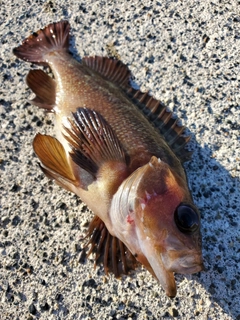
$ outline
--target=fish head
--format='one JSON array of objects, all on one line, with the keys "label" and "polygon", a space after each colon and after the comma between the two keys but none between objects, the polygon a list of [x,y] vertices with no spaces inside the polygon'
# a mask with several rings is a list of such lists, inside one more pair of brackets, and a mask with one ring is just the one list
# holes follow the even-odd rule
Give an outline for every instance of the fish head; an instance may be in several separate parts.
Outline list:
[{"label": "fish head", "polygon": [[159,281],[165,290],[168,296],[172,297],[176,295],[176,286],[173,272],[185,274],[198,272],[203,269],[200,226],[200,215],[197,209],[193,204],[185,176],[181,177],[172,170],[168,164],[153,156],[148,164],[138,169],[131,179],[131,190],[128,194],[128,200],[131,204],[131,211],[134,222],[133,224],[135,240],[130,242],[135,244],[135,248],[131,249],[137,251],[137,258]]}]

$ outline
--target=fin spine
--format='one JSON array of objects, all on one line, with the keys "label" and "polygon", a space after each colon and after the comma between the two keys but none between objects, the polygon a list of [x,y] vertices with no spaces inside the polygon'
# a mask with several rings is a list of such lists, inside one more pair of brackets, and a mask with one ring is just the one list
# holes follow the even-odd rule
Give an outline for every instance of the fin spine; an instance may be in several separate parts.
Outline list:
[{"label": "fin spine", "polygon": [[98,73],[106,79],[114,83],[122,88],[126,90],[129,89],[129,83],[131,76],[130,70],[129,70],[127,66],[120,61],[112,58],[96,56],[91,56],[93,57],[85,57],[82,59],[82,63],[91,69]]},{"label": "fin spine", "polygon": [[124,274],[128,274],[132,270],[136,269],[139,263],[124,244],[117,238],[111,235],[107,229],[103,221],[99,217],[95,216],[90,223],[85,239],[89,238],[87,242],[84,245],[84,251],[85,253],[88,247],[87,256],[88,258],[91,254],[95,254],[95,267],[98,265],[103,264],[105,274],[113,273],[117,278]]},{"label": "fin spine", "polygon": [[169,146],[182,162],[190,160],[191,152],[185,149],[186,144],[190,141],[191,136],[184,136],[183,133],[186,127],[178,125],[178,118],[173,118],[173,113],[167,110],[167,107],[159,101],[157,100],[147,92],[144,93],[131,87],[125,92],[128,96],[135,104],[144,115],[153,125],[164,137]]}]

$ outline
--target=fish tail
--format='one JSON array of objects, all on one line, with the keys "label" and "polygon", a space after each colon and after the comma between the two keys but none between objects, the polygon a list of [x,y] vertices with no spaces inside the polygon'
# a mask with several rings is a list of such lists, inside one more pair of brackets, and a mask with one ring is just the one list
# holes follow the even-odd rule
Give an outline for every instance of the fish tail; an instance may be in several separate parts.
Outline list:
[{"label": "fish tail", "polygon": [[58,50],[64,50],[68,51],[69,43],[69,36],[70,26],[68,22],[64,20],[59,22],[50,24],[43,29],[41,29],[34,33],[24,40],[20,46],[13,49],[13,53],[19,58],[26,61],[42,65],[47,65],[47,61],[46,56],[50,52]]}]

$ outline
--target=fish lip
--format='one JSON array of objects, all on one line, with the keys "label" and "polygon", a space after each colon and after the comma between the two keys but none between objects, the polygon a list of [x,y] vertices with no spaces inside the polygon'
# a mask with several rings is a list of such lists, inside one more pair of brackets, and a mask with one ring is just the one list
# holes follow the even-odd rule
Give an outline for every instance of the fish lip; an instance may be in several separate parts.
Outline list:
[{"label": "fish lip", "polygon": [[167,269],[168,270],[176,273],[183,274],[190,274],[197,273],[203,270],[204,270],[204,266],[203,262],[202,253],[200,250],[199,252],[193,251],[185,252],[185,250],[181,252],[174,250],[170,250],[163,254],[161,254],[162,258],[162,260]]},{"label": "fish lip", "polygon": [[175,268],[170,268],[169,271],[175,272],[181,274],[192,274],[197,273],[204,270],[205,268],[204,269],[204,265],[202,262],[201,264],[197,264],[189,267],[181,266],[182,268],[181,270],[177,270],[177,272]]}]

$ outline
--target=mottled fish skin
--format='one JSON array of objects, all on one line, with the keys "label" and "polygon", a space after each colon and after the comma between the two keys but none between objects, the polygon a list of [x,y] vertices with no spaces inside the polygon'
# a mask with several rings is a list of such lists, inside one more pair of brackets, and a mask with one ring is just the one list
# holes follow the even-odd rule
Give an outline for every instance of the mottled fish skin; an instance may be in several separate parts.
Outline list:
[{"label": "mottled fish skin", "polygon": [[[108,58],[94,57],[83,58],[82,63],[77,62],[68,52],[70,26],[66,20],[50,25],[27,38],[22,45],[14,49],[14,54],[23,60],[50,67],[54,76],[54,80],[41,70],[31,70],[27,78],[27,83],[36,96],[31,103],[55,113],[57,139],[39,134],[34,139],[33,147],[41,162],[44,173],[63,187],[77,194],[99,218],[95,219],[90,229],[92,233],[91,252],[96,252],[96,261],[102,257],[104,268],[109,264],[109,270],[118,275],[136,267],[135,258],[145,266],[160,282],[169,297],[176,296],[176,286],[173,273],[194,273],[203,269],[201,247],[200,216],[192,200],[185,173],[180,160],[169,146],[180,137],[182,129],[177,128],[175,122],[165,131],[171,135],[172,143],[157,131],[136,105],[143,104],[145,109],[149,109],[149,114],[156,117],[158,104],[150,108],[153,104],[152,98],[139,92],[135,92],[132,98],[129,82],[130,74],[128,68],[120,62]],[[158,114],[158,120],[163,122],[162,127],[167,126],[171,114],[166,114],[165,109]],[[188,141],[183,137],[183,143]],[[122,266],[117,262],[122,261]]]}]

